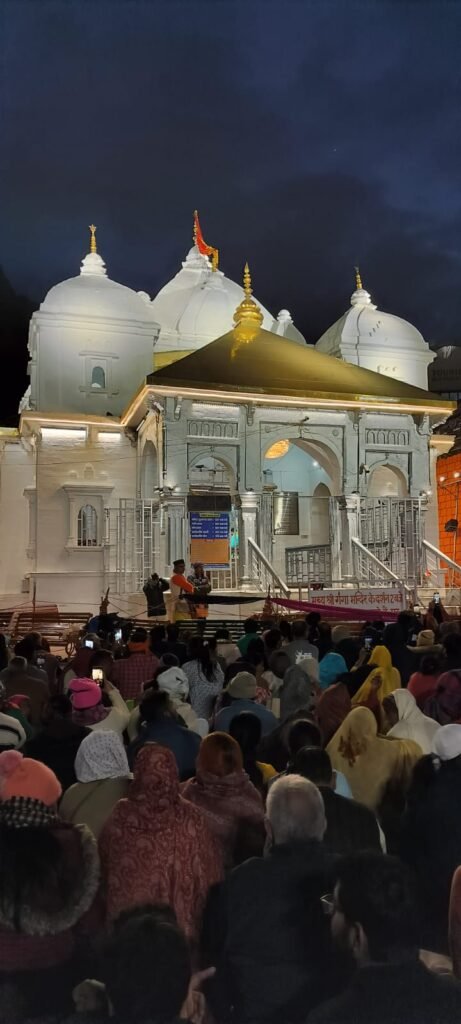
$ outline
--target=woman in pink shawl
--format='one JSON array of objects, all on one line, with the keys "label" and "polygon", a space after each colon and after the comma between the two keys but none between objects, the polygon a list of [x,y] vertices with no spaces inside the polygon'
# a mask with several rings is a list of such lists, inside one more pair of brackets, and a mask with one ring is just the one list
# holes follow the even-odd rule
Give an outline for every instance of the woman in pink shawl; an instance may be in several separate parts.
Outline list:
[{"label": "woman in pink shawl", "polygon": [[124,910],[147,903],[164,903],[174,910],[179,926],[189,939],[196,941],[199,935],[202,915],[209,889],[224,877],[221,850],[209,830],[205,815],[180,795],[178,771],[172,751],[150,742],[141,748],[134,765],[134,777],[128,796],[117,803],[100,836],[100,853],[108,919],[113,920]]},{"label": "woman in pink shawl", "polygon": [[182,795],[206,813],[210,829],[220,843],[226,869],[230,869],[236,864],[253,855],[260,855],[263,851],[265,833],[263,800],[243,768],[243,757],[239,744],[228,733],[214,732],[202,740],[197,760],[195,778],[186,781],[181,788]]}]

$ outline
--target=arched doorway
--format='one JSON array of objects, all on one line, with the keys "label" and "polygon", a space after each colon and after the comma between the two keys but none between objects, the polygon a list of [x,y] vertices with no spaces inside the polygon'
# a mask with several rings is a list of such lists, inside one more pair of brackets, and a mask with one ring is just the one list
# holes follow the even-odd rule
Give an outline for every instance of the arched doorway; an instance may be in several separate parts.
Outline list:
[{"label": "arched doorway", "polygon": [[331,459],[322,445],[300,438],[275,440],[266,450],[262,461],[263,484],[285,492],[297,492],[301,495],[312,495],[319,484],[325,484],[329,494],[335,493],[336,479],[339,474],[339,466],[334,465],[336,460],[334,454],[330,452]]},{"label": "arched doorway", "polygon": [[371,472],[368,479],[367,496],[373,498],[395,497],[400,498],[408,497],[408,488],[406,479],[402,471],[397,467],[386,464],[382,464],[375,467]]},{"label": "arched doorway", "polygon": [[141,462],[141,497],[144,499],[152,499],[158,495],[158,490],[156,491],[159,485],[158,476],[158,458],[156,448],[152,441],[148,440],[145,445],[142,453]]}]

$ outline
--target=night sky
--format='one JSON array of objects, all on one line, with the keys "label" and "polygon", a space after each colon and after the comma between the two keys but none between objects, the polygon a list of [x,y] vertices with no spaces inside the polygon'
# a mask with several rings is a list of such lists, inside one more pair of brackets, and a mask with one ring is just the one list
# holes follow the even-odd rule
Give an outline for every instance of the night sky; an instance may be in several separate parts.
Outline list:
[{"label": "night sky", "polygon": [[220,249],[222,270],[238,280],[244,260],[250,261],[256,294],[274,313],[286,306],[309,341],[314,341],[347,308],[353,285],[353,265],[359,261],[364,284],[380,307],[413,321],[431,344],[461,342],[461,2],[321,0],[234,0],[77,0],[0,0],[0,254],[3,319],[0,331],[4,389],[2,423],[11,420],[24,385],[28,317],[54,283],[78,273],[92,220],[98,225],[99,247],[112,278],[153,295],[177,270],[191,243],[192,211],[198,207],[206,240]]}]

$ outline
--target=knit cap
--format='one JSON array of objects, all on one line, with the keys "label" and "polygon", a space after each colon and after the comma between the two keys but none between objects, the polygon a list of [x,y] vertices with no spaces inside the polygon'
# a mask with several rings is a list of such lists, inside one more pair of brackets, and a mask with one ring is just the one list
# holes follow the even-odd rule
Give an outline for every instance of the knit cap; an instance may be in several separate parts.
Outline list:
[{"label": "knit cap", "polygon": [[417,637],[416,644],[417,647],[421,647],[430,646],[434,645],[435,639],[435,635],[433,630],[429,629],[425,629],[420,632]]},{"label": "knit cap", "polygon": [[55,774],[45,765],[33,759],[24,757],[19,751],[11,750],[0,753],[0,801],[6,801],[14,797],[23,797],[40,801],[50,807],[58,801],[62,793],[62,788]]},{"label": "knit cap", "polygon": [[102,698],[101,689],[98,683],[89,678],[74,678],[70,683],[68,691],[74,710],[85,710],[95,707],[100,703]]}]

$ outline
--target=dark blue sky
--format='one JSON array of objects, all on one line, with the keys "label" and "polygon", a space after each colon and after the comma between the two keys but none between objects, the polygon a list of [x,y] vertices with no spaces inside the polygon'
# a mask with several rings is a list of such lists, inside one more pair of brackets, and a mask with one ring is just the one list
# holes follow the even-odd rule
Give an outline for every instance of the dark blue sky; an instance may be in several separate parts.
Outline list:
[{"label": "dark blue sky", "polygon": [[112,278],[152,294],[175,273],[190,244],[192,211],[198,206],[206,239],[220,249],[222,270],[238,278],[246,258],[251,263],[256,294],[275,312],[284,305],[311,342],[347,307],[353,284],[353,263],[360,262],[363,280],[380,307],[410,318],[432,343],[461,340],[461,2],[353,0],[234,0],[59,0],[0,0],[0,181],[0,262],[13,287],[39,302],[51,284],[78,273],[80,260],[87,248],[87,225],[93,220],[98,226],[99,245]]}]

